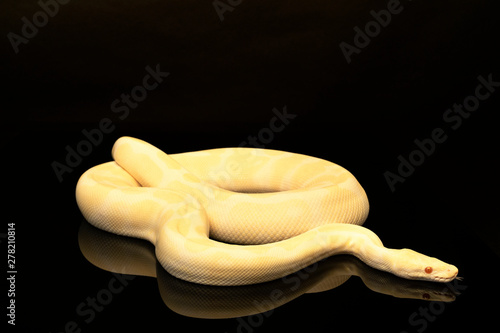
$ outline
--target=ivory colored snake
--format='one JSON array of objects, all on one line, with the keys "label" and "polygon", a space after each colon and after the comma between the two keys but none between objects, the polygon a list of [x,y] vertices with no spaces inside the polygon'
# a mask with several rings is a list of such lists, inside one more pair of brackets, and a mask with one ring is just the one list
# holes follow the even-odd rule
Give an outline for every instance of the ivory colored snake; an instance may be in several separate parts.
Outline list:
[{"label": "ivory colored snake", "polygon": [[[198,318],[231,318],[247,316],[275,309],[306,294],[319,293],[339,288],[353,278],[358,277],[366,287],[374,292],[398,298],[413,299],[432,302],[453,302],[460,293],[456,288],[458,284],[444,284],[404,279],[369,267],[353,256],[343,255],[329,257],[302,270],[282,278],[264,283],[240,286],[214,286],[191,283],[174,277],[166,272],[156,260],[155,249],[149,242],[140,239],[122,236],[103,231],[83,220],[78,233],[78,242],[83,256],[94,266],[107,271],[134,276],[156,277],[161,298],[168,308],[181,315]],[[342,303],[347,290],[345,289],[338,294],[330,294]],[[359,288],[351,288],[357,292],[365,292]]]},{"label": "ivory colored snake", "polygon": [[122,235],[146,239],[155,245],[158,261],[170,274],[187,281],[210,285],[243,285],[275,280],[335,254],[350,254],[356,256],[371,267],[392,273],[403,278],[444,282],[452,281],[458,274],[457,267],[408,249],[387,249],[372,231],[361,226],[368,214],[369,206],[365,192],[353,175],[343,168],[326,160],[299,154],[267,149],[247,148],[223,148],[168,155],[146,142],[131,137],[122,137],[116,141],[112,153],[114,161],[95,166],[82,175],[76,187],[76,199],[81,212],[90,223],[101,229]]}]

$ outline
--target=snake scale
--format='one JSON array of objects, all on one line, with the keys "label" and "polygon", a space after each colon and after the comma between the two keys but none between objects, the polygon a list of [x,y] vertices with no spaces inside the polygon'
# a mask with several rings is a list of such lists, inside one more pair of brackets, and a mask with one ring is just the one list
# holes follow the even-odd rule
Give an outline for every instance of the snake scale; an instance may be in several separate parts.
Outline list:
[{"label": "snake scale", "polygon": [[354,255],[371,267],[409,279],[448,282],[456,278],[458,271],[455,266],[408,249],[387,249],[376,234],[360,225],[367,219],[369,205],[365,191],[350,172],[338,165],[322,159],[295,153],[259,148],[222,148],[175,154],[167,154],[147,142],[132,137],[121,137],[115,143],[112,150],[113,161],[92,167],[81,176],[76,187],[76,201],[85,219],[98,228],[117,234],[145,239],[154,244],[158,262],[173,276],[191,282],[209,285],[247,285],[278,279],[327,257],[338,254]]}]

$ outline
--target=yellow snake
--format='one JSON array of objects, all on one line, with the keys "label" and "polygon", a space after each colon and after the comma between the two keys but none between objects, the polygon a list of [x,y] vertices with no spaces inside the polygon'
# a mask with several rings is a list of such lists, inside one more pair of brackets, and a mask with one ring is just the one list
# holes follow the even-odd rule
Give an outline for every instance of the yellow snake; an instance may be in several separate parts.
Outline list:
[{"label": "yellow snake", "polygon": [[[97,267],[111,272],[136,276],[145,276],[157,278],[158,287],[163,301],[168,308],[181,315],[198,318],[232,318],[246,316],[272,310],[296,299],[304,294],[319,293],[340,287],[353,276],[359,277],[366,287],[375,292],[398,298],[413,299],[432,302],[453,302],[460,293],[452,285],[404,279],[369,267],[353,256],[345,255],[333,256],[314,264],[302,270],[277,280],[257,284],[240,286],[213,286],[191,283],[176,278],[166,272],[157,262],[153,247],[148,241],[117,235],[103,231],[83,220],[78,235],[78,241],[82,253],[87,260]],[[339,294],[330,294],[334,297],[339,297]]]},{"label": "yellow snake", "polygon": [[373,268],[389,272],[403,278],[444,282],[452,281],[458,274],[457,267],[408,249],[387,249],[373,232],[361,226],[368,214],[369,206],[365,192],[353,175],[342,167],[326,160],[304,155],[268,149],[248,148],[223,148],[168,155],[154,146],[135,138],[123,137],[115,142],[112,152],[114,161],[95,166],[84,173],[79,180],[76,189],[77,203],[86,220],[98,228],[118,234],[145,239],[154,244],[158,260],[168,273],[183,280],[208,285],[245,285],[274,280],[290,274],[324,258],[337,254],[352,254]]}]

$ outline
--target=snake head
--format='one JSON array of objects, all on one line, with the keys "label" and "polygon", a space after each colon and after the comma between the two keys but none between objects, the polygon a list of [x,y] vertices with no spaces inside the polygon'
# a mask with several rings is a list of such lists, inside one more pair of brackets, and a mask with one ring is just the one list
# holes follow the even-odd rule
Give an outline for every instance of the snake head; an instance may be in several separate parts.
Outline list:
[{"label": "snake head", "polygon": [[399,256],[399,263],[396,274],[402,277],[410,279],[431,281],[438,282],[447,282],[451,281],[457,277],[458,271],[457,267],[446,263],[436,258],[427,256],[410,249],[401,249]]}]

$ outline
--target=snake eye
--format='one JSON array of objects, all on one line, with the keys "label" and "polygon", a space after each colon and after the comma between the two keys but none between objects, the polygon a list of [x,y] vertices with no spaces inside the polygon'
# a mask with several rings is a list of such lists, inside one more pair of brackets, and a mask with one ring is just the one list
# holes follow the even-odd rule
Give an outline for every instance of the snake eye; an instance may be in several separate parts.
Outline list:
[{"label": "snake eye", "polygon": [[432,273],[433,269],[433,268],[429,266],[425,268],[425,272],[428,274]]}]

